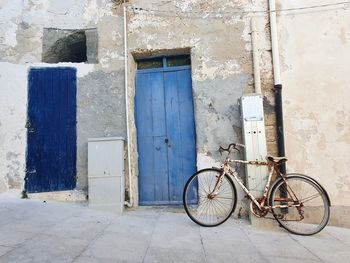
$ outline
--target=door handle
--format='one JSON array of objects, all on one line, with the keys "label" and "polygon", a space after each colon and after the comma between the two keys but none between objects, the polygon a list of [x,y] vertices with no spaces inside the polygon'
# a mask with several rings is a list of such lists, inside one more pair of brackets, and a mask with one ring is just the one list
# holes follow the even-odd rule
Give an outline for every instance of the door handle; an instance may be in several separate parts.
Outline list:
[{"label": "door handle", "polygon": [[27,120],[25,125],[25,129],[26,127],[27,129],[30,128],[31,123],[29,122],[31,121]]},{"label": "door handle", "polygon": [[165,143],[166,145],[167,143],[168,148],[171,148],[171,144],[169,143],[169,139],[167,138],[166,137],[164,141]]},{"label": "door handle", "polygon": [[28,133],[34,133],[35,131],[35,129],[31,122],[28,120],[25,125],[25,129],[26,127],[28,131]]}]

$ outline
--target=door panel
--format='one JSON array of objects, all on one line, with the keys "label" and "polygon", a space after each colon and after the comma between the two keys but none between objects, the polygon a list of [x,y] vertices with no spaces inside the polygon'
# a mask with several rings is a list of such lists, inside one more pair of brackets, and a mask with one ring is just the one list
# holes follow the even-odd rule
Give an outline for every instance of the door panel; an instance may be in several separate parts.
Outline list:
[{"label": "door panel", "polygon": [[169,170],[170,201],[176,202],[182,200],[182,194],[183,188],[189,176],[193,174],[196,170],[195,128],[194,125],[192,92],[191,79],[191,72],[189,68],[188,70],[174,71],[165,73],[165,78],[166,94],[165,98],[167,127],[169,142],[168,150]]},{"label": "door panel", "polygon": [[40,68],[40,69],[30,69],[28,80],[28,111],[27,132],[27,152],[26,169],[25,188],[27,192],[41,192],[67,190],[74,189],[76,184],[76,70],[72,68]]},{"label": "door panel", "polygon": [[140,205],[168,204],[176,204],[182,202],[182,193],[184,185],[187,180],[196,170],[195,128],[194,124],[192,94],[191,77],[191,73],[190,68],[185,69],[168,71],[158,70],[144,72],[139,70],[136,77],[136,90],[135,105],[139,160],[139,181]]},{"label": "door panel", "polygon": [[163,201],[168,199],[167,156],[166,148],[164,144],[166,137],[164,95],[163,78],[162,74],[152,73],[146,74],[138,74],[136,80],[137,92],[135,104],[136,108],[136,119],[138,139],[139,165],[139,185],[143,187],[139,187],[140,200],[142,200],[142,204],[162,203]]},{"label": "door panel", "polygon": [[170,201],[182,200],[178,197],[180,197],[182,193],[179,187],[183,184],[182,179],[183,160],[185,156],[181,156],[182,154],[182,147],[183,147],[181,139],[181,120],[179,115],[180,111],[179,106],[179,101],[177,79],[177,72],[166,72],[164,77],[165,87],[166,87],[165,94],[166,94],[165,98],[167,127],[168,146],[169,174],[169,184],[170,190],[169,197]]}]

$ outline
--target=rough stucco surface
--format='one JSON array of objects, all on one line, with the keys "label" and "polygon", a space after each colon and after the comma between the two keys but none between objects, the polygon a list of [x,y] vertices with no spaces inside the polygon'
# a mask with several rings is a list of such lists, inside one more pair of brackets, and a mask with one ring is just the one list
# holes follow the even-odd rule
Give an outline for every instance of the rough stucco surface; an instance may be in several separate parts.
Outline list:
[{"label": "rough stucco surface", "polygon": [[87,142],[89,138],[106,137],[122,137],[126,138],[125,115],[124,82],[124,71],[115,71],[110,73],[106,73],[102,71],[95,71],[78,80],[77,104],[77,146],[77,188],[87,190]]},{"label": "rough stucco surface", "polygon": [[[238,100],[242,95],[254,92],[250,28],[250,17],[243,15],[226,14],[231,12],[255,9],[263,10],[267,7],[265,1],[256,1],[255,6],[249,1],[201,1],[197,0],[175,1],[147,1],[137,0],[132,2],[134,9],[129,12],[128,32],[129,50],[134,58],[149,56],[172,55],[178,50],[178,54],[187,50],[191,55],[192,65],[192,79],[197,140],[197,169],[217,165],[222,159],[217,150],[220,145],[226,145],[231,142],[242,142],[240,111]],[[270,48],[266,17],[258,17],[258,29],[260,33],[260,57],[269,59],[261,62],[262,74],[262,84],[268,105],[272,99],[270,91],[272,83]],[[135,62],[131,57],[130,62],[130,90],[128,95],[133,105],[134,89]],[[136,134],[133,117],[131,117],[132,137],[132,149],[137,149]],[[137,176],[137,152],[134,150],[132,162]],[[212,17],[207,12],[221,12],[227,15]],[[246,205],[243,200],[238,206],[237,212],[241,206],[246,210]],[[134,188],[137,189],[137,177],[134,177]],[[134,115],[133,107],[130,107],[130,116]],[[270,141],[275,142],[274,133]],[[274,125],[274,120],[271,118],[270,124]],[[274,149],[275,144],[269,148]]]},{"label": "rough stucco surface", "polygon": [[[87,189],[87,141],[88,137],[109,136],[125,136],[125,119],[123,63],[122,48],[123,43],[121,27],[122,19],[113,1],[105,0],[70,0],[64,1],[46,0],[30,1],[16,0],[12,1],[0,1],[0,81],[1,85],[0,94],[0,192],[13,188],[23,189],[25,172],[26,132],[25,125],[27,113],[27,75],[30,67],[67,66],[77,68],[77,92],[78,96],[77,125],[77,148],[78,152],[77,161],[77,189]],[[98,64],[70,63],[48,64],[41,63],[44,28],[75,29],[84,29],[97,28],[99,37],[98,50]]]},{"label": "rough stucco surface", "polygon": [[[215,159],[219,158],[218,146],[221,145],[225,146],[234,141],[242,141],[242,137],[240,113],[239,100],[242,95],[242,88],[248,83],[251,78],[251,75],[240,74],[226,79],[218,78],[214,80],[210,80],[197,83],[193,89],[193,93],[195,105],[195,114],[197,134],[197,148]],[[202,164],[198,164],[200,167]]]},{"label": "rough stucco surface", "polygon": [[26,135],[25,125],[26,117],[26,111],[27,91],[26,80],[27,74],[26,67],[21,65],[15,65],[5,62],[0,62],[0,84],[1,82],[0,95],[1,100],[0,107],[0,192],[4,192],[10,188],[21,188],[23,183],[25,163]]},{"label": "rough stucco surface", "polygon": [[[342,215],[350,213],[350,182],[349,177],[350,159],[349,155],[350,143],[350,108],[349,99],[350,95],[349,74],[350,40],[350,8],[322,8],[317,12],[294,12],[287,15],[279,16],[280,46],[282,50],[281,56],[282,60],[282,76],[284,87],[284,109],[287,157],[289,157],[288,170],[303,172],[315,178],[325,187],[329,194],[332,202],[331,224],[350,226],[350,220]],[[309,5],[337,2],[339,1],[322,1],[308,1]],[[282,8],[292,8],[293,4],[288,1],[282,1]]]},{"label": "rough stucco surface", "polygon": [[[240,114],[238,100],[241,95],[254,92],[252,62],[250,16],[233,13],[237,11],[267,10],[267,1],[238,0],[234,1],[218,0],[213,1],[185,0],[164,1],[160,0],[131,0],[128,7],[129,79],[128,91],[132,158],[133,192],[135,197],[134,204],[138,205],[137,192],[137,145],[134,118],[134,82],[136,67],[134,57],[190,53],[192,61],[192,76],[197,138],[197,164],[198,168],[215,164],[222,160],[217,151],[219,145],[225,145],[233,141],[242,142]],[[78,139],[77,143],[78,153],[77,163],[78,189],[86,189],[86,173],[87,161],[86,143],[88,137],[105,136],[125,136],[125,114],[122,89],[124,62],[123,37],[123,19],[121,9],[111,0],[69,0],[62,2],[53,0],[25,1],[16,0],[12,1],[0,1],[0,22],[5,23],[0,28],[0,59],[13,65],[26,65],[20,79],[24,93],[27,86],[26,74],[30,65],[45,66],[49,64],[38,64],[42,56],[43,28],[76,29],[97,28],[98,38],[98,63],[93,65],[77,64],[67,64],[78,68],[78,108],[77,125]],[[271,56],[267,16],[257,16],[257,24],[260,37],[261,76],[266,109],[273,108],[271,62]],[[17,130],[22,130],[20,176],[23,180],[26,137],[22,122],[26,115],[26,99],[23,100],[21,118],[16,118]],[[271,128],[274,124],[274,117],[271,111],[266,116],[266,122],[271,131],[268,136],[271,150],[275,149],[275,136]],[[0,175],[0,183],[7,171],[7,167]],[[207,13],[214,11],[225,15],[211,15]],[[132,7],[140,7],[147,10],[132,10]],[[147,9],[162,10],[159,12],[151,12]],[[245,205],[243,200],[236,210]],[[106,101],[116,99],[107,105]],[[67,66],[66,62],[57,66]],[[3,132],[12,132],[6,128]],[[13,73],[8,78],[15,78]],[[6,160],[7,147],[4,154]],[[26,94],[20,94],[26,98]]]}]

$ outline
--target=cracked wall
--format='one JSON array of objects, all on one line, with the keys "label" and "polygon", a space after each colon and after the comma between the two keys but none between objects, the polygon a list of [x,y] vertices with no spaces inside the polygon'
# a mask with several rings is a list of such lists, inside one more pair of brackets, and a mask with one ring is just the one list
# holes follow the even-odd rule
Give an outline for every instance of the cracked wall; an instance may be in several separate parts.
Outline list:
[{"label": "cracked wall", "polygon": [[[153,56],[181,54],[189,52],[191,55],[192,79],[197,140],[197,169],[213,166],[217,166],[222,159],[218,152],[219,145],[227,145],[232,142],[242,142],[242,134],[239,99],[242,95],[254,92],[253,81],[253,73],[250,28],[250,16],[242,15],[236,13],[253,9],[266,10],[268,2],[258,1],[254,4],[249,1],[201,1],[197,0],[177,1],[146,1],[137,0],[131,1],[132,5],[129,12],[128,21],[128,34],[130,57],[129,77],[130,85],[129,95],[130,104],[133,105],[134,89],[134,80],[136,64],[134,59]],[[271,50],[269,38],[268,21],[267,16],[257,17],[260,40],[260,51],[262,74],[262,87],[267,107],[273,107],[273,103],[271,64]],[[275,124],[274,113],[269,111],[266,117],[268,127],[272,130],[268,134],[270,151],[276,153],[275,134],[272,128]],[[132,105],[129,112],[131,119],[133,149],[137,149],[136,134],[133,107]],[[135,150],[132,154],[132,162],[137,175],[137,153]],[[243,215],[247,213],[246,201],[240,198],[241,202],[238,206],[237,211],[243,206]],[[226,14],[221,16],[213,16],[206,12],[216,12]],[[134,181],[135,192],[137,195],[137,176]],[[240,197],[243,197],[243,193],[239,192]]]},{"label": "cracked wall", "polygon": [[78,188],[82,188],[87,191],[87,142],[89,138],[104,137],[121,137],[126,138],[125,113],[124,71],[114,71],[107,73],[100,70],[91,73],[79,79],[79,88],[77,94],[78,109],[77,120],[77,128],[78,132],[77,141],[78,150],[77,167],[77,184]]},{"label": "cracked wall", "polygon": [[21,188],[23,181],[25,165],[25,155],[26,131],[24,127],[26,118],[26,102],[27,98],[26,79],[26,74],[25,67],[21,65],[11,65],[8,63],[0,62],[0,81],[1,85],[0,94],[1,101],[0,106],[0,185],[0,192],[4,192],[13,187]]},{"label": "cracked wall", "polygon": [[[0,193],[12,189],[23,189],[24,185],[26,150],[26,131],[25,126],[27,114],[27,75],[30,67],[77,67],[77,190],[83,190],[86,194],[87,186],[87,139],[93,137],[115,136],[126,137],[125,123],[124,72],[122,21],[119,8],[113,0],[88,0],[84,1],[72,0],[61,2],[52,0],[26,1],[0,1],[0,81],[1,85],[0,96]],[[43,32],[46,28],[56,28],[68,31],[73,30],[87,30],[87,39],[92,28],[97,29],[97,33],[92,36],[91,44],[98,48],[98,58],[94,58],[91,62],[96,64],[76,63],[41,63],[43,46]],[[98,38],[98,43],[93,42]]]},{"label": "cracked wall", "polygon": [[[87,186],[87,138],[103,136],[126,136],[123,84],[124,80],[123,20],[119,2],[110,0],[69,0],[62,2],[51,0],[27,1],[15,0],[10,2],[1,2],[0,20],[5,23],[0,29],[0,53],[2,67],[12,71],[1,80],[8,86],[6,94],[11,97],[2,107],[7,109],[9,105],[15,109],[14,130],[9,128],[10,119],[7,113],[0,118],[0,143],[5,146],[0,154],[7,163],[1,166],[0,187],[19,187],[14,183],[10,185],[5,179],[4,173],[15,173],[16,183],[23,183],[25,164],[26,132],[24,128],[26,113],[27,72],[30,66],[72,66],[78,69],[77,89],[78,93],[77,130],[77,189],[86,190]],[[176,0],[172,1],[154,0],[149,1],[133,0],[128,3],[129,83],[128,92],[131,136],[133,183],[133,192],[137,202],[137,147],[134,117],[134,79],[136,71],[135,58],[190,53],[192,62],[192,77],[197,137],[197,165],[199,169],[211,164],[216,165],[222,158],[217,151],[218,147],[234,141],[242,142],[240,111],[238,100],[242,95],[254,92],[251,43],[250,15],[244,12],[251,10],[267,10],[267,1],[238,0],[234,1],[216,0],[209,1],[191,0]],[[41,64],[44,28],[57,28],[67,30],[97,28],[98,42],[98,56],[96,64],[73,63]],[[274,106],[272,89],[273,85],[268,20],[266,15],[256,16],[259,35],[259,55],[261,59],[261,73],[269,151],[275,153],[274,114],[272,110]],[[10,146],[9,139],[16,137],[15,133],[20,133],[21,138],[18,143],[18,149],[10,159],[6,159]],[[16,78],[20,85],[11,82],[19,68],[21,76]],[[243,199],[238,205],[237,212],[242,206],[246,212],[246,204]],[[224,13],[222,15],[214,15],[210,12]],[[4,137],[4,133],[9,134],[12,138]],[[18,96],[22,97],[21,101],[15,101]]]},{"label": "cracked wall", "polygon": [[[350,221],[347,216],[350,211],[350,183],[348,172],[350,165],[349,151],[350,147],[350,105],[348,101],[350,94],[350,86],[348,81],[350,49],[350,9],[339,6],[299,12],[289,12],[278,16],[279,24],[282,70],[285,124],[286,152],[289,158],[288,171],[297,171],[308,174],[318,180],[329,193],[332,203],[330,224],[350,227]],[[281,1],[281,8],[293,8],[293,4],[286,1]],[[326,1],[309,1],[309,5],[316,5]],[[327,1],[327,3],[334,3],[338,1]]]}]

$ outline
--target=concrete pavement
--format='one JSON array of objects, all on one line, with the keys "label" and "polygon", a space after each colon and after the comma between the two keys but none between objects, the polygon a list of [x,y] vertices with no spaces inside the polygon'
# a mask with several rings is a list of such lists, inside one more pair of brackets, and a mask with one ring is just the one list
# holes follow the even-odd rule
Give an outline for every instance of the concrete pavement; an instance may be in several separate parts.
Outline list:
[{"label": "concrete pavement", "polygon": [[186,215],[181,207],[176,208],[168,207],[145,207],[126,212],[120,217],[107,213],[90,210],[86,204],[59,203],[49,201],[45,202],[37,200],[24,200],[10,196],[6,194],[0,194],[0,262],[74,262],[78,263],[113,262],[255,262],[281,262],[285,263],[294,262],[312,263],[321,262],[350,262],[350,229],[328,227],[319,234],[309,237],[298,236],[290,234],[278,227],[271,230],[258,230],[250,226],[247,221],[231,219],[219,227],[211,228],[200,227],[192,222]]}]

